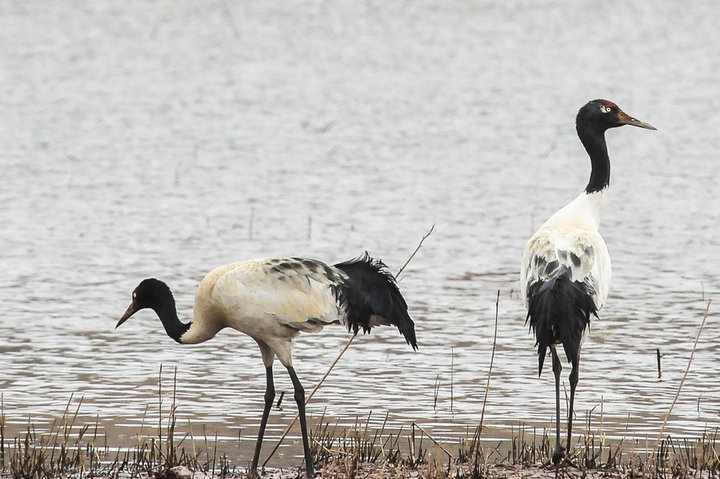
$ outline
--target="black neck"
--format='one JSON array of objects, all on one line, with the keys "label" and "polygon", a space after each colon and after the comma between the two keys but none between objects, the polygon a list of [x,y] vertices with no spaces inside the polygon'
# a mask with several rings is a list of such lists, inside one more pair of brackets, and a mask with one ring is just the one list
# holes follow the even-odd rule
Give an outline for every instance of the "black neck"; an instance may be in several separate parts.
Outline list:
[{"label": "black neck", "polygon": [[577,133],[591,160],[591,172],[590,179],[584,191],[588,194],[603,190],[609,186],[610,174],[610,164],[605,137],[605,130],[593,125],[586,123],[581,123],[577,125]]},{"label": "black neck", "polygon": [[167,334],[178,343],[182,343],[181,337],[190,327],[192,323],[191,322],[185,323],[181,322],[178,318],[174,302],[174,300],[170,301],[157,306],[154,308],[158,316],[162,323]]}]

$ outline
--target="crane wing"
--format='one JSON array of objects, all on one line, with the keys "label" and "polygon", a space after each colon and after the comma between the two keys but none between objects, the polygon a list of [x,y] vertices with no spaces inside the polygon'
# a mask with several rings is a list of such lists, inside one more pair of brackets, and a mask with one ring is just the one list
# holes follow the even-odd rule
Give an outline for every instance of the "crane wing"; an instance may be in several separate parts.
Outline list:
[{"label": "crane wing", "polygon": [[[343,277],[343,273],[319,261],[301,258],[270,258],[250,262],[246,261],[225,272],[216,284],[215,291],[222,303],[226,315],[233,321],[243,321],[243,329],[253,336],[257,328],[258,338],[266,335],[262,332],[268,329],[289,328],[295,331],[318,332],[324,325],[339,321],[339,307],[334,295],[333,285]],[[242,303],[237,303],[237,298],[242,298]]]},{"label": "crane wing", "polygon": [[590,231],[579,231],[553,232],[541,228],[531,239],[526,246],[522,269],[521,287],[524,303],[528,307],[528,292],[531,286],[539,281],[547,281],[565,271],[569,272],[569,276],[572,281],[585,283],[592,295],[593,301],[599,310],[607,297],[607,287],[610,277],[610,264],[606,246],[602,238],[598,233]]}]

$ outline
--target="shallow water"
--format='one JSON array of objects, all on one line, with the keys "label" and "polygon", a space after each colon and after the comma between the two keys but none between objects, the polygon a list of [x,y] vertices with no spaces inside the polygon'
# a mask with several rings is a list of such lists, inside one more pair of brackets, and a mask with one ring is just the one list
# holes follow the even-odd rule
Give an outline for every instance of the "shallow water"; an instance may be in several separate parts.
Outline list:
[{"label": "shallow water", "polygon": [[[533,228],[582,190],[590,165],[573,131],[574,112],[587,100],[605,96],[659,131],[624,128],[607,133],[613,168],[611,191],[602,228],[613,259],[613,287],[584,347],[576,407],[579,425],[590,410],[608,436],[655,440],[681,379],[709,297],[720,302],[717,252],[720,248],[720,191],[717,187],[720,107],[717,90],[720,6],[712,0],[694,2],[692,8],[669,1],[639,2],[408,2],[192,2],[174,2],[8,2],[0,6],[2,187],[0,279],[0,385],[9,432],[21,430],[29,419],[39,427],[61,416],[72,394],[84,420],[98,422],[109,444],[131,444],[142,424],[150,435],[157,419],[159,367],[164,364],[163,407],[170,403],[174,367],[181,428],[190,423],[221,442],[235,464],[246,465],[263,404],[264,372],[254,341],[228,330],[204,345],[182,347],[167,338],[152,313],[139,314],[117,331],[113,328],[140,279],[155,275],[172,285],[183,318],[190,317],[195,284],[214,266],[242,258],[299,254],[337,263],[368,250],[397,271],[433,223],[437,227],[399,281],[415,319],[420,349],[414,354],[394,330],[380,328],[356,340],[308,408],[311,416],[345,424],[372,413],[372,423],[407,429],[414,420],[450,445],[479,422],[492,346],[496,295],[500,292],[497,347],[484,421],[492,438],[520,425],[551,427],[554,407],[552,375],[537,378],[534,346],[525,326],[517,276],[522,249]],[[720,331],[715,303],[666,431],[676,435],[695,435],[720,423]],[[317,336],[301,336],[294,350],[295,365],[308,391],[316,383],[348,339],[344,330],[329,328]],[[268,445],[295,413],[290,393],[271,417]],[[274,465],[296,464],[297,433]],[[276,389],[291,392],[291,383],[278,365]],[[663,380],[657,380],[655,348],[663,352]]]}]

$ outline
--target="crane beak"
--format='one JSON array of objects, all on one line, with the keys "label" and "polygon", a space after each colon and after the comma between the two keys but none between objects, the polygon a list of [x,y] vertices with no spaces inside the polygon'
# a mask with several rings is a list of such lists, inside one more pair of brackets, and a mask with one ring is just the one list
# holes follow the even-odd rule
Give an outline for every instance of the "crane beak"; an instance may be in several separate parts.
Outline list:
[{"label": "crane beak", "polygon": [[630,125],[646,129],[657,130],[656,128],[649,124],[636,119],[628,115],[622,111],[619,111],[618,116],[618,120],[620,124],[625,125]]},{"label": "crane beak", "polygon": [[122,324],[130,318],[134,313],[138,311],[138,309],[135,304],[134,302],[129,305],[129,306],[126,311],[121,318],[120,318],[115,327],[116,329]]}]

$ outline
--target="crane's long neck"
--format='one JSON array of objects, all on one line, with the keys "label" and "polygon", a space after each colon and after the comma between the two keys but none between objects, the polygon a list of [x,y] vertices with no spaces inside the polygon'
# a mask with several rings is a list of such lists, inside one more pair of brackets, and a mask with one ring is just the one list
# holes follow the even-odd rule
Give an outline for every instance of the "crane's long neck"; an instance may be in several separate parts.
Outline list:
[{"label": "crane's long neck", "polygon": [[585,123],[579,123],[577,126],[577,133],[591,160],[591,173],[589,181],[585,189],[586,194],[598,192],[605,189],[609,186],[610,174],[610,164],[604,132],[604,130]]},{"label": "crane's long neck", "polygon": [[170,297],[171,301],[166,301],[154,308],[158,316],[162,323],[167,334],[178,343],[184,343],[182,337],[190,328],[193,322],[184,323],[179,320],[174,300]]}]

